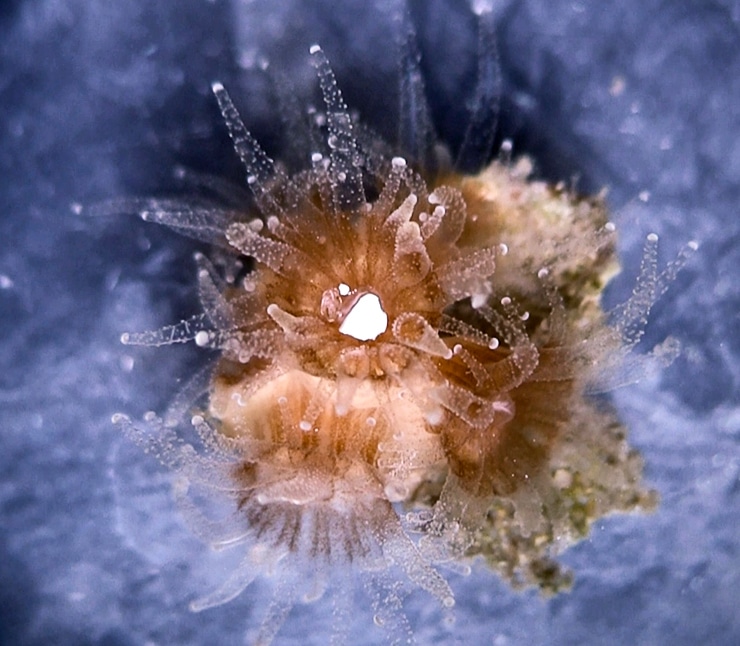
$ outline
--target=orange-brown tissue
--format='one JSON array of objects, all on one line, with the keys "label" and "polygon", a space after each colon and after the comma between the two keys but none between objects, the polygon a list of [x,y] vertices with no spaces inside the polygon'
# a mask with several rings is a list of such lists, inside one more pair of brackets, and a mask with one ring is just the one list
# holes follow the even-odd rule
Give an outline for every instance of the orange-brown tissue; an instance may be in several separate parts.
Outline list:
[{"label": "orange-brown tissue", "polygon": [[[641,459],[628,445],[616,415],[588,398],[591,392],[607,389],[636,369],[628,353],[640,337],[651,305],[678,269],[680,261],[657,273],[655,237],[648,239],[642,272],[633,296],[608,320],[599,303],[602,288],[616,271],[615,234],[601,198],[583,199],[566,189],[530,180],[530,162],[495,162],[476,176],[443,173],[425,178],[401,157],[386,157],[358,135],[322,51],[312,49],[326,105],[322,125],[326,149],[311,153],[311,167],[290,177],[269,159],[245,128],[223,86],[213,87],[236,151],[245,165],[255,204],[185,208],[166,200],[136,205],[144,217],[217,242],[239,263],[255,262],[253,269],[238,279],[198,255],[198,286],[203,313],[159,332],[124,335],[124,342],[149,345],[189,341],[221,353],[209,379],[185,407],[180,400],[162,421],[151,413],[142,427],[119,415],[124,430],[179,473],[175,494],[192,527],[214,546],[241,545],[246,554],[242,565],[220,589],[191,605],[196,611],[231,600],[257,577],[274,571],[293,582],[308,580],[321,591],[346,566],[380,579],[395,569],[450,608],[454,594],[435,565],[465,563],[478,555],[510,582],[556,592],[571,582],[552,557],[588,533],[591,522],[609,512],[653,507],[657,497],[641,485]],[[231,516],[216,521],[203,513],[188,495],[194,488],[233,501]],[[184,414],[200,436],[199,448],[182,441],[176,429]],[[669,341],[653,353],[669,359],[676,350]],[[279,626],[274,618],[263,627],[265,641]]]}]

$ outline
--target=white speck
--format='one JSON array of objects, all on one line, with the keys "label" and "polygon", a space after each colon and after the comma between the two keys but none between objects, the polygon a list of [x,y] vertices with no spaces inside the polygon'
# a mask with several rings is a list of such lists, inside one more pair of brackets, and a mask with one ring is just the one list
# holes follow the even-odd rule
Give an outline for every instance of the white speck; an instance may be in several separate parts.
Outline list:
[{"label": "white speck", "polygon": [[651,196],[651,195],[650,191],[644,190],[640,192],[638,196],[640,201],[644,202],[648,202]]},{"label": "white speck", "polygon": [[285,396],[279,396],[277,400],[278,405],[283,406],[285,406],[286,405],[288,400],[287,399]]},{"label": "white speck", "polygon": [[209,343],[210,337],[209,333],[205,331],[199,331],[195,336],[195,343],[200,347],[204,347]]},{"label": "white speck", "polygon": [[339,329],[340,333],[350,336],[361,341],[373,340],[386,331],[388,324],[388,316],[382,308],[378,295],[367,293],[360,297],[345,317]]},{"label": "white speck", "polygon": [[688,246],[691,250],[696,251],[699,247],[699,243],[696,241],[690,241],[688,244]]},{"label": "white speck", "polygon": [[458,355],[462,353],[463,348],[461,344],[455,344],[452,349],[453,353],[453,354]]},{"label": "white speck", "polygon": [[14,283],[11,278],[4,274],[0,274],[0,289],[9,289],[13,287]]},{"label": "white speck", "polygon": [[549,270],[546,268],[542,268],[538,271],[537,275],[539,279],[543,279],[547,277],[549,274]]},{"label": "white speck", "polygon": [[122,333],[120,337],[120,342],[123,344],[129,344],[130,341],[130,337],[129,333]]},{"label": "white speck", "polygon": [[267,218],[267,226],[269,231],[273,233],[279,228],[280,222],[277,216],[272,215]]},{"label": "white speck", "polygon": [[264,226],[264,222],[258,218],[254,218],[256,219],[251,220],[248,224],[249,229],[257,233],[258,233],[262,230]]},{"label": "white speck", "polygon": [[509,248],[507,244],[503,243],[501,243],[500,245],[499,243],[499,249],[500,253],[504,256],[508,254]]},{"label": "white speck", "polygon": [[605,224],[604,227],[605,230],[610,233],[616,231],[616,227],[615,223],[610,221]]},{"label": "white speck", "polygon": [[312,423],[306,420],[301,420],[299,423],[299,427],[301,431],[307,432],[311,430],[312,428]]},{"label": "white speck", "polygon": [[392,158],[391,163],[394,168],[399,169],[405,168],[407,164],[406,160],[402,157],[396,157]]},{"label": "white speck", "polygon": [[246,179],[248,185],[252,185],[256,183],[257,183],[257,177],[254,175],[248,175]]},{"label": "white speck", "polygon": [[313,55],[321,51],[321,47],[317,44],[312,44],[309,49],[309,53]]},{"label": "white speck", "polygon": [[368,417],[366,420],[366,425],[370,427],[374,427],[375,426],[377,422],[375,418],[373,417]]},{"label": "white speck", "polygon": [[70,205],[71,212],[72,211],[75,215],[80,215],[83,210],[83,206],[79,203],[75,202]]},{"label": "white speck", "polygon": [[650,233],[649,235],[648,233],[647,239],[649,242],[654,243],[658,241],[658,235],[655,233]]},{"label": "white speck", "polygon": [[488,294],[484,292],[480,293],[476,293],[471,295],[471,304],[474,309],[478,309],[484,306],[488,299]]},{"label": "white speck", "polygon": [[323,159],[323,155],[319,152],[315,152],[311,154],[311,161],[314,163],[318,163],[322,161]]},{"label": "white speck", "polygon": [[342,296],[347,296],[350,292],[350,287],[346,284],[341,282],[338,286],[338,291],[341,297]]},{"label": "white speck", "polygon": [[243,282],[243,286],[245,291],[250,293],[255,291],[257,286],[254,280],[245,278]]},{"label": "white speck", "polygon": [[501,303],[503,306],[507,306],[511,305],[512,301],[512,300],[510,297],[506,296],[501,299]]},{"label": "white speck", "polygon": [[191,424],[194,426],[199,426],[203,424],[204,422],[204,418],[200,415],[193,415],[191,419]]},{"label": "white speck", "polygon": [[489,341],[488,346],[489,349],[494,350],[498,348],[499,346],[499,341],[498,339],[494,337]]},{"label": "white speck", "polygon": [[527,321],[529,319],[530,315],[531,314],[527,311],[524,312],[524,313],[520,315],[520,319],[523,321]]}]

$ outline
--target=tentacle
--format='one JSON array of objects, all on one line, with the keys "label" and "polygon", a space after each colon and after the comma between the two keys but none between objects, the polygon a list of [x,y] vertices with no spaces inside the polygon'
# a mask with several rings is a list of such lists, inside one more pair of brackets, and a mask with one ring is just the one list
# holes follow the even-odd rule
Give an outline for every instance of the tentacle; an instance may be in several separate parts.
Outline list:
[{"label": "tentacle", "polygon": [[255,196],[259,209],[265,216],[282,214],[283,210],[272,194],[275,185],[284,185],[288,183],[287,177],[275,167],[274,162],[267,155],[256,140],[246,128],[229,95],[221,83],[216,82],[211,86],[217,100],[225,123],[229,131],[235,151],[242,161],[247,172],[247,183]]},{"label": "tentacle", "polygon": [[455,165],[457,170],[463,172],[478,172],[488,161],[491,154],[498,123],[502,90],[501,67],[496,39],[493,12],[489,10],[478,12],[479,41],[478,46],[478,80],[472,104],[473,109]]},{"label": "tentacle", "polygon": [[399,141],[401,148],[410,161],[425,175],[432,175],[436,169],[436,160],[434,152],[434,143],[436,139],[426,95],[423,77],[420,67],[420,55],[417,44],[415,31],[408,10],[404,8],[398,13],[399,26],[400,68],[399,72],[400,80]]},{"label": "tentacle", "polygon": [[317,44],[310,48],[313,63],[316,68],[327,113],[328,138],[327,142],[331,151],[330,155],[331,163],[330,169],[334,208],[336,213],[355,210],[366,203],[363,185],[361,156],[357,142],[352,129],[352,122],[348,108],[343,99],[333,72],[323,51]]}]

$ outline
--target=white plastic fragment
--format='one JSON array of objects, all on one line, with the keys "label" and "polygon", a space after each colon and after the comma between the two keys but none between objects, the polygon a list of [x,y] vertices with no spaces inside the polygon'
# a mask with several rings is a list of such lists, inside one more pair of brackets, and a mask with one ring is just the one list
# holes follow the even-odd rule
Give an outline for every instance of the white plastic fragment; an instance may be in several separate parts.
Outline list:
[{"label": "white plastic fragment", "polygon": [[388,322],[388,317],[382,307],[379,297],[371,293],[366,293],[361,296],[345,317],[339,329],[341,333],[361,341],[367,341],[375,339],[387,330]]}]

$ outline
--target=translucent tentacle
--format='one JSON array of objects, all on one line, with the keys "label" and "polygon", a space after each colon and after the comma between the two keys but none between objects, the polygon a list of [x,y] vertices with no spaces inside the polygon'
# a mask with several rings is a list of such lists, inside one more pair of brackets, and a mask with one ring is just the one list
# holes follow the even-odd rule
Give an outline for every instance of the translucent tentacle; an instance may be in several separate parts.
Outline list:
[{"label": "translucent tentacle", "polygon": [[265,567],[264,562],[264,554],[256,546],[247,555],[226,581],[215,591],[190,603],[190,611],[197,612],[226,603],[234,599],[262,573]]},{"label": "translucent tentacle", "polygon": [[486,248],[473,251],[436,269],[436,271],[440,286],[447,294],[451,303],[471,296],[473,300],[473,307],[478,307],[485,303],[491,291],[488,279],[494,272],[496,264],[496,250],[492,248]]},{"label": "translucent tentacle", "polygon": [[228,241],[235,249],[265,265],[277,273],[282,274],[287,269],[286,265],[290,259],[297,255],[296,250],[291,246],[282,242],[270,239],[256,233],[248,224],[236,223],[228,227],[226,234]]},{"label": "translucent tentacle", "polygon": [[400,31],[400,99],[399,122],[399,142],[404,153],[424,175],[433,173],[436,165],[434,150],[435,135],[426,95],[423,77],[420,67],[421,56],[417,45],[415,31],[407,10],[399,11]]},{"label": "translucent tentacle", "polygon": [[442,316],[439,326],[441,332],[463,337],[476,345],[493,350],[499,346],[499,342],[497,338],[488,335],[471,325],[446,314]]},{"label": "translucent tentacle", "polygon": [[657,255],[658,251],[658,236],[654,234],[649,234],[646,239],[640,270],[636,285],[630,298],[622,304],[618,306],[610,313],[615,322],[614,328],[621,334],[623,340],[629,347],[633,347],[643,335],[649,313],[653,305],[667,289],[688,259],[698,248],[697,242],[692,242],[682,249],[677,258],[668,264],[663,271],[658,271]]},{"label": "translucent tentacle", "polygon": [[264,215],[276,215],[282,213],[282,208],[276,201],[271,193],[272,186],[276,183],[283,185],[287,184],[287,179],[281,172],[277,170],[272,160],[264,151],[244,125],[229,95],[221,83],[216,82],[211,86],[232,140],[235,151],[242,161],[247,172],[247,182],[257,201],[258,206]]},{"label": "translucent tentacle", "polygon": [[432,356],[436,356],[448,359],[452,357],[452,352],[440,337],[437,332],[421,315],[411,312],[407,312],[398,316],[394,322],[392,328],[393,334],[398,342],[408,347],[422,351]]},{"label": "translucent tentacle", "polygon": [[322,49],[316,44],[310,48],[313,63],[316,68],[327,114],[328,138],[327,142],[330,148],[331,172],[334,208],[337,213],[344,211],[352,211],[366,203],[362,179],[361,157],[358,145],[354,135],[351,117],[338,86],[334,74]]},{"label": "translucent tentacle", "polygon": [[478,172],[488,161],[493,145],[499,116],[502,87],[499,56],[495,33],[495,26],[492,13],[489,9],[478,13],[479,42],[478,47],[478,78],[473,103],[474,108],[467,126],[462,145],[459,151],[455,166],[458,171]]},{"label": "translucent tentacle", "polygon": [[185,343],[196,339],[198,335],[212,329],[208,314],[202,313],[173,325],[169,325],[157,330],[137,333],[124,333],[121,337],[121,343],[128,345],[151,346],[156,347],[180,343]]},{"label": "translucent tentacle", "polygon": [[295,603],[296,599],[296,590],[293,584],[283,579],[276,587],[266,614],[261,624],[259,633],[255,640],[255,644],[259,646],[265,646],[271,644],[279,630],[282,626]]},{"label": "translucent tentacle", "polygon": [[209,364],[199,370],[191,377],[186,382],[178,391],[164,414],[164,424],[169,427],[174,428],[188,416],[194,405],[208,390],[213,369],[213,365]]},{"label": "translucent tentacle", "polygon": [[383,215],[389,212],[395,200],[400,188],[402,180],[408,177],[409,172],[406,160],[400,157],[394,157],[391,161],[391,169],[384,183],[380,194],[373,204],[372,213]]},{"label": "translucent tentacle", "polygon": [[225,227],[238,215],[232,210],[222,208],[211,204],[173,199],[115,199],[101,202],[87,208],[87,214],[96,217],[101,216],[136,213],[145,221],[164,225],[187,237],[219,246],[229,247],[224,235]]},{"label": "translucent tentacle", "polygon": [[245,203],[249,203],[249,192],[245,189],[229,180],[215,176],[196,172],[182,166],[177,166],[174,171],[175,177],[189,187],[193,187],[211,192],[218,199],[222,200],[237,209],[241,209]]},{"label": "translucent tentacle", "polygon": [[195,257],[198,270],[198,286],[199,298],[204,311],[214,326],[219,329],[224,329],[230,327],[234,319],[233,309],[223,294],[225,284],[210,261],[202,253],[197,253]]},{"label": "translucent tentacle", "polygon": [[467,217],[467,206],[464,198],[460,191],[452,187],[440,186],[430,193],[428,197],[428,202],[436,207],[423,227],[422,232],[429,245],[436,245],[447,249],[456,242],[462,235]]}]

